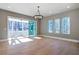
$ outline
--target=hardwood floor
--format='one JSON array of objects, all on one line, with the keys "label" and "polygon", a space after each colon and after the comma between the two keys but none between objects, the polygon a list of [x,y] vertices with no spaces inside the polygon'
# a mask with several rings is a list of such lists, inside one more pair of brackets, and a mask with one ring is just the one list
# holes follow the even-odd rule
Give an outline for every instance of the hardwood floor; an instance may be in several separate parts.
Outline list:
[{"label": "hardwood floor", "polygon": [[22,42],[19,44],[17,44],[13,45],[8,43],[10,42],[6,41],[1,41],[0,44],[0,55],[79,55],[79,44],[77,43],[70,42],[61,40],[54,39],[44,38],[39,39],[35,38],[37,39],[32,39],[33,41],[26,42],[22,43]]}]

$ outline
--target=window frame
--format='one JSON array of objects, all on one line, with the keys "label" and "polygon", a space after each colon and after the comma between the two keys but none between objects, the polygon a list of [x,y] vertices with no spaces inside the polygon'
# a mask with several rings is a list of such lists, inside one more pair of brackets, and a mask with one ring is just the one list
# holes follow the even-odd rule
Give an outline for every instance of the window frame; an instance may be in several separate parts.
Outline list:
[{"label": "window frame", "polygon": [[[61,32],[62,34],[70,34],[70,25],[71,23],[70,23],[70,17],[66,16],[61,19]],[[69,27],[67,28],[67,26]],[[66,29],[68,29],[67,31]],[[64,23],[64,26],[63,26]],[[65,23],[65,22],[67,22]],[[66,24],[67,23],[67,24]],[[64,27],[64,28],[63,27]],[[63,29],[62,29],[63,28]]]}]

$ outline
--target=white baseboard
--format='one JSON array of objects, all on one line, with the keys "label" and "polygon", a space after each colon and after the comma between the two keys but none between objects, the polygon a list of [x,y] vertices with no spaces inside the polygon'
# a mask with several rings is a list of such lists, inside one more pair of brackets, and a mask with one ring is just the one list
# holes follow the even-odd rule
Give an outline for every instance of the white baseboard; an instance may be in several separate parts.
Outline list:
[{"label": "white baseboard", "polygon": [[[71,39],[64,38],[58,37],[49,36],[45,35],[39,35],[37,36],[41,36],[49,38],[52,38],[60,40],[68,41],[72,42],[79,43],[79,40]],[[6,39],[1,39],[0,42],[3,41],[9,41]]]},{"label": "white baseboard", "polygon": [[67,41],[78,43],[79,43],[79,40],[71,39],[64,38],[58,37],[49,36],[45,35],[39,35],[41,36],[51,38],[62,40]]},{"label": "white baseboard", "polygon": [[6,39],[1,39],[0,42],[5,41],[9,41]]}]

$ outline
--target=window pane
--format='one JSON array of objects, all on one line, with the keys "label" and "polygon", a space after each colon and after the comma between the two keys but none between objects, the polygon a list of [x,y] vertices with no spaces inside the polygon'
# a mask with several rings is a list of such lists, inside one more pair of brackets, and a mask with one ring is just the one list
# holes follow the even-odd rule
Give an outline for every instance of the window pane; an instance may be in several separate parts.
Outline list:
[{"label": "window pane", "polygon": [[13,21],[13,31],[16,31],[16,26],[15,28],[16,24],[15,22],[17,21]]},{"label": "window pane", "polygon": [[34,24],[35,22],[31,20],[29,22],[29,35],[34,35],[34,29],[35,31],[34,27]]},{"label": "window pane", "polygon": [[70,18],[69,17],[66,17],[62,18],[62,29],[61,29],[63,34],[70,34]]},{"label": "window pane", "polygon": [[49,20],[48,23],[48,32],[51,33],[53,32],[54,28],[53,24],[54,26],[53,21],[54,20]]},{"label": "window pane", "polygon": [[19,31],[22,31],[22,22],[16,22],[18,23],[18,27],[17,25]]},{"label": "window pane", "polygon": [[23,30],[25,31],[29,29],[28,23],[24,22],[23,23]]},{"label": "window pane", "polygon": [[55,33],[60,33],[60,19],[55,19]]},{"label": "window pane", "polygon": [[10,31],[12,31],[12,21],[10,21],[8,22],[9,26],[8,24],[9,30]]},{"label": "window pane", "polygon": [[18,22],[17,21],[13,21],[13,29],[14,31],[18,30]]}]

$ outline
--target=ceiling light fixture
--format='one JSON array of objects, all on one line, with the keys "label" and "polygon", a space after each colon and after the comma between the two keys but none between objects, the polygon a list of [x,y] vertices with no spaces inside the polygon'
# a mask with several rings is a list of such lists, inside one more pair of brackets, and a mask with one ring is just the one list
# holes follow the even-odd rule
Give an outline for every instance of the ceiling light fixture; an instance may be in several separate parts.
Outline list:
[{"label": "ceiling light fixture", "polygon": [[40,9],[39,11],[40,6],[37,6],[38,10],[37,11],[38,14],[33,16],[34,19],[41,20],[43,19],[43,17],[40,13]]},{"label": "ceiling light fixture", "polygon": [[67,6],[67,8],[70,8],[70,6]]},{"label": "ceiling light fixture", "polygon": [[9,5],[8,8],[11,8]]}]

